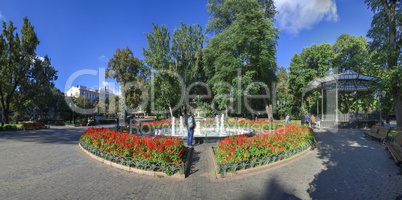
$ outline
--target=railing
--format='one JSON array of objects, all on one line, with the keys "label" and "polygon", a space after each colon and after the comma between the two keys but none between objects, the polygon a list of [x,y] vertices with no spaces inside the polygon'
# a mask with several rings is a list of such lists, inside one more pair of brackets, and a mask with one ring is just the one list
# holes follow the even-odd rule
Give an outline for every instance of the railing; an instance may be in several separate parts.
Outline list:
[{"label": "railing", "polygon": [[[356,119],[356,114],[354,113],[347,113],[345,114],[338,114],[338,121],[341,122],[346,122],[355,121]],[[357,118],[359,121],[375,121],[379,119],[379,115],[373,114],[359,114],[358,113]],[[336,121],[336,114],[324,114],[321,118],[322,121]]]},{"label": "railing", "polygon": [[265,165],[279,161],[284,159],[289,158],[306,150],[310,147],[316,144],[315,143],[314,141],[309,141],[309,142],[292,150],[284,151],[278,154],[267,156],[262,156],[246,161],[235,162],[223,163],[217,163],[218,169],[218,174],[226,174],[230,172],[234,173],[239,170],[246,170],[244,169],[252,168]]},{"label": "railing", "polygon": [[171,175],[177,173],[185,173],[186,166],[185,163],[177,164],[179,163],[168,163],[164,164],[156,162],[152,162],[136,159],[129,157],[125,157],[120,155],[109,153],[105,151],[102,151],[87,144],[81,140],[79,142],[82,147],[91,153],[106,160],[119,164],[143,170],[150,170],[155,172],[160,171],[160,172],[164,172],[169,175]]}]

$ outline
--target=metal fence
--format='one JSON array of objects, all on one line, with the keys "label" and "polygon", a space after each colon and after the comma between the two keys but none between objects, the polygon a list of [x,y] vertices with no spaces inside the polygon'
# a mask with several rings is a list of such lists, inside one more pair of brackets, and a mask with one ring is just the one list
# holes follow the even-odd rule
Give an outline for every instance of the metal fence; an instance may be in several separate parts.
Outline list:
[{"label": "metal fence", "polygon": [[151,162],[138,159],[135,159],[130,157],[126,157],[106,152],[107,151],[102,151],[87,144],[81,140],[79,142],[82,147],[91,153],[106,160],[117,163],[123,165],[135,168],[144,170],[157,171],[163,172],[169,175],[171,175],[177,173],[183,173],[184,175],[186,167],[184,163],[179,164],[177,163],[165,163]]}]

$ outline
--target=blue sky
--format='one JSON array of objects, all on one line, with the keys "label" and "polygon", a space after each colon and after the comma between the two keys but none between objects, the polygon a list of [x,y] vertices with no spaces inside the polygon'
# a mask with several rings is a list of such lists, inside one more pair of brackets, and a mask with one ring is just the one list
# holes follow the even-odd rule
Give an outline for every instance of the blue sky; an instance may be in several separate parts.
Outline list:
[{"label": "blue sky", "polygon": [[[206,8],[207,0],[122,0],[118,1],[102,0],[67,0],[63,1],[45,0],[0,0],[0,21],[13,21],[19,33],[22,23],[22,18],[26,16],[35,27],[36,32],[41,42],[37,49],[37,55],[42,56],[48,55],[51,59],[53,65],[58,71],[58,79],[55,86],[63,91],[69,78],[74,74],[83,70],[91,70],[96,71],[107,66],[107,60],[112,57],[116,49],[128,46],[138,58],[143,59],[142,48],[147,47],[145,33],[149,33],[152,28],[151,22],[167,25],[172,35],[174,28],[179,27],[180,20],[189,25],[198,23],[204,28],[208,21],[209,15]],[[274,0],[279,12],[275,23],[281,30],[277,48],[277,58],[278,66],[288,67],[291,59],[295,53],[300,53],[303,48],[315,44],[328,43],[333,44],[340,35],[344,33],[354,36],[367,35],[373,15],[362,0]],[[87,74],[79,76],[73,81],[71,85],[83,85],[93,88],[98,88],[100,79],[96,76]]]}]

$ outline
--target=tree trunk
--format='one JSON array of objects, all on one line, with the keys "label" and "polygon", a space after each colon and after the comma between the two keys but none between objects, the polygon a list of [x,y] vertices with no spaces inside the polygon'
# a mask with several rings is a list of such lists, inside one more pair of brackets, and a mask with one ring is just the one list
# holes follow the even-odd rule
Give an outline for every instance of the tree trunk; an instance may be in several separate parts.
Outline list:
[{"label": "tree trunk", "polygon": [[170,114],[171,116],[172,121],[173,119],[173,113],[170,105],[169,107]]},{"label": "tree trunk", "polygon": [[4,124],[9,124],[9,115],[10,113],[8,109],[3,108],[2,113],[2,122],[5,122],[3,123],[2,124],[6,123]]},{"label": "tree trunk", "polygon": [[397,128],[398,130],[402,130],[402,106],[401,89],[400,91],[399,87],[394,87],[393,90],[393,95],[392,93],[394,100],[394,104],[396,119],[397,124]]},{"label": "tree trunk", "polygon": [[[388,63],[388,69],[391,69],[396,67],[398,63],[398,59],[400,51],[397,43],[397,39],[396,16],[396,9],[397,3],[396,5],[397,0],[390,0],[389,3],[385,0],[382,0],[381,2],[387,15],[389,30],[389,43],[391,44],[392,48],[392,52],[398,52],[397,54],[395,53],[391,53],[388,58],[387,65]],[[394,100],[394,104],[395,112],[397,123],[397,128],[401,130],[402,128],[402,108],[401,89],[401,85],[400,80],[396,80],[396,84],[394,81],[392,88],[392,93]]]}]

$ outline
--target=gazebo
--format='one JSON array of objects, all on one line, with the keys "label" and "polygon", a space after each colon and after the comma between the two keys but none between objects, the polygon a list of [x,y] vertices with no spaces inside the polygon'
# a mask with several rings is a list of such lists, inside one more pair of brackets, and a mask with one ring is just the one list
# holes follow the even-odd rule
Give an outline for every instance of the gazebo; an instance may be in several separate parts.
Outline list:
[{"label": "gazebo", "polygon": [[[321,115],[323,121],[335,121],[335,123],[342,121],[344,122],[349,121],[349,115],[343,116],[339,120],[338,107],[338,100],[339,92],[354,92],[355,94],[356,105],[358,101],[358,92],[366,92],[373,88],[373,81],[379,80],[379,78],[360,74],[352,70],[348,70],[339,74],[333,74],[313,80],[309,85],[307,85],[303,93],[304,98],[304,94],[312,90],[316,90],[321,91]],[[328,91],[335,91],[335,114],[333,118],[331,115],[324,115],[324,104],[323,100],[324,94],[324,90]],[[356,109],[356,114],[355,118],[357,123],[359,123],[358,114],[358,109]]]}]

